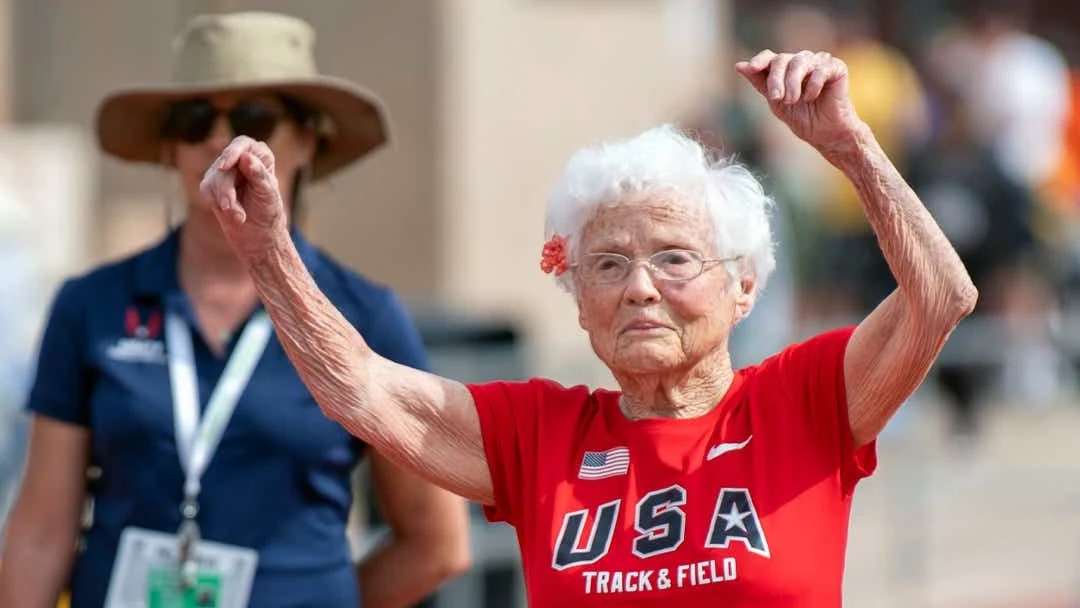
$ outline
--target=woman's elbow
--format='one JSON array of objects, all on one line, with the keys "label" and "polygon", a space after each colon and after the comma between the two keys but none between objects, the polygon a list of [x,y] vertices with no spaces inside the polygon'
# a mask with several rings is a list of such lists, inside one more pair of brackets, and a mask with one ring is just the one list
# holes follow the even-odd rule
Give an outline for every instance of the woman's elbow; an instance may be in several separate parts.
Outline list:
[{"label": "woman's elbow", "polygon": [[445,538],[429,545],[427,554],[436,562],[433,566],[440,583],[459,576],[469,571],[473,563],[473,556],[467,533]]},{"label": "woman's elbow", "polygon": [[447,578],[453,578],[461,575],[467,572],[472,568],[473,562],[473,557],[471,549],[466,541],[459,544],[457,549],[452,552],[446,561],[444,569]]},{"label": "woman's elbow", "polygon": [[977,304],[979,294],[977,288],[970,278],[965,275],[951,291],[945,308],[954,325],[958,323],[973,313]]},{"label": "woman's elbow", "polygon": [[978,299],[978,290],[972,281],[966,276],[934,289],[929,289],[924,293],[908,300],[911,309],[925,326],[939,327],[946,332],[950,332],[964,319],[974,312]]}]

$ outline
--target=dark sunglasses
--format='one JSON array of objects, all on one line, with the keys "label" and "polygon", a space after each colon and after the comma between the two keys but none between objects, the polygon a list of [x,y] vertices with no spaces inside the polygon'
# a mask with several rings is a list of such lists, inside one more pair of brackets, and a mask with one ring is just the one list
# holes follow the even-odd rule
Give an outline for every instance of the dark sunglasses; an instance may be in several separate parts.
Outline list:
[{"label": "dark sunglasses", "polygon": [[224,114],[234,135],[244,135],[259,141],[266,141],[272,136],[281,120],[291,117],[289,112],[270,105],[250,102],[242,102],[227,110],[219,108],[208,99],[193,99],[177,102],[170,106],[163,125],[163,135],[167,138],[194,144],[205,141],[212,131],[218,116]]}]

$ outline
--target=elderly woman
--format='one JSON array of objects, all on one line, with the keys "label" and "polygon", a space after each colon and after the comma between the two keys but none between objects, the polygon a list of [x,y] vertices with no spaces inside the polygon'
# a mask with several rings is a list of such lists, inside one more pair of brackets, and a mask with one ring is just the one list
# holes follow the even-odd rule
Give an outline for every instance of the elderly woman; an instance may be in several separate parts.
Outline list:
[{"label": "elderly woman", "polygon": [[308,275],[288,236],[271,150],[248,138],[235,139],[214,164],[202,183],[229,240],[249,269],[287,352],[326,414],[409,469],[486,507],[489,519],[509,522],[517,532],[532,606],[839,606],[849,510],[856,483],[875,468],[874,438],[924,377],[951,331],[973,309],[977,293],[953,249],[853,110],[847,92],[846,67],[839,59],[820,53],[777,54],[767,50],[735,67],[767,99],[776,117],[850,177],[900,286],[856,328],[837,329],[788,348],[757,366],[732,370],[727,345],[731,329],[749,313],[774,263],[767,214],[769,200],[748,172],[733,163],[710,163],[699,146],[668,127],[573,155],[548,207],[549,233],[542,264],[575,296],[579,322],[622,390],[567,389],[549,380],[466,385],[394,364],[374,352],[340,315]]},{"label": "elderly woman", "polygon": [[[108,97],[98,112],[98,134],[104,151],[127,160],[164,163],[177,172],[188,202],[185,222],[152,248],[67,281],[57,296],[43,338],[37,376],[28,405],[33,420],[26,478],[9,523],[0,574],[0,606],[26,608],[54,606],[61,589],[69,588],[72,608],[154,605],[274,608],[281,606],[410,606],[468,565],[466,502],[393,464],[323,416],[274,336],[249,273],[229,245],[209,204],[199,195],[199,184],[208,167],[236,134],[260,138],[279,161],[280,193],[291,204],[281,209],[281,228],[318,286],[341,311],[341,321],[364,336],[371,349],[399,365],[422,368],[426,362],[419,336],[392,292],[352,272],[308,242],[289,222],[303,183],[325,177],[357,161],[386,140],[378,99],[354,84],[316,73],[313,57],[314,31],[298,18],[270,13],[234,13],[195,17],[179,37],[174,82],[120,91]],[[363,457],[369,456],[375,489],[391,529],[388,541],[355,566],[345,530],[352,497],[350,476]],[[82,509],[87,498],[93,502],[93,522],[80,531]],[[87,469],[92,463],[100,472],[87,488]]]}]

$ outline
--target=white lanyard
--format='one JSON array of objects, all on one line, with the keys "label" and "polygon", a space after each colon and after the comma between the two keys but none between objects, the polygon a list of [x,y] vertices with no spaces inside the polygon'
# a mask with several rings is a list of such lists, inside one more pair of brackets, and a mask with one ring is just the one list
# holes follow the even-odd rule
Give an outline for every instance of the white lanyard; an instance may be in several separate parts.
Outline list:
[{"label": "white lanyard", "polygon": [[197,379],[190,331],[186,322],[176,313],[167,314],[165,327],[169,368],[173,402],[176,443],[185,477],[184,491],[185,501],[195,502],[201,489],[200,480],[217,448],[226,426],[265,348],[273,329],[268,315],[261,310],[246,326],[210,398],[200,424]]},{"label": "white lanyard", "polygon": [[179,563],[183,584],[189,586],[194,584],[196,575],[194,547],[201,537],[196,519],[198,512],[198,496],[201,490],[201,478],[218,447],[225,428],[267,344],[273,328],[268,315],[261,310],[246,326],[212,393],[201,421],[199,412],[198,387],[190,330],[186,322],[178,315],[171,312],[167,314],[165,327],[169,368],[173,402],[176,443],[181,465],[185,475],[184,498],[180,508],[183,517],[179,532]]}]

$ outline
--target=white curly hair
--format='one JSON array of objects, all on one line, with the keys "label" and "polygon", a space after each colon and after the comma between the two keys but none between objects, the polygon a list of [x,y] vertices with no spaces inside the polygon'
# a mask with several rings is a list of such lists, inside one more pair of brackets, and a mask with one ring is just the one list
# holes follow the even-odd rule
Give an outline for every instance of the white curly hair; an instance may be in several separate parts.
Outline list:
[{"label": "white curly hair", "polygon": [[[568,160],[561,178],[548,198],[545,233],[545,241],[557,234],[567,239],[569,264],[576,260],[581,230],[600,205],[617,205],[629,195],[637,198],[655,193],[675,205],[704,206],[712,222],[717,257],[740,257],[737,269],[728,268],[736,279],[753,278],[755,297],[763,289],[776,264],[770,221],[774,203],[752,172],[732,158],[712,159],[703,146],[674,125],[663,124],[632,138],[608,142],[578,150]],[[556,281],[573,294],[574,286],[570,273],[563,273]]]}]

